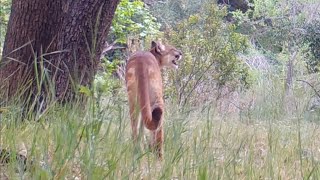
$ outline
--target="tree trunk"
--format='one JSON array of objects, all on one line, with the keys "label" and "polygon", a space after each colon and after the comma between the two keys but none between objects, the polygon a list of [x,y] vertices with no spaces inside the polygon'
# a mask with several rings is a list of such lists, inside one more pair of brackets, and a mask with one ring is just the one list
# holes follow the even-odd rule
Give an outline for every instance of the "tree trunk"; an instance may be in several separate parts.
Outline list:
[{"label": "tree trunk", "polygon": [[54,58],[56,66],[52,66],[55,72],[56,92],[56,96],[60,99],[67,100],[72,97],[77,89],[77,87],[72,85],[77,85],[90,86],[94,76],[100,59],[100,55],[102,51],[106,38],[118,1],[92,0],[87,0],[78,2],[70,1],[64,5],[66,12],[62,23],[62,27],[58,35],[58,40],[57,49],[65,52],[59,54],[58,57]]},{"label": "tree trunk", "polygon": [[[293,93],[293,86],[294,68],[294,62],[296,58],[297,52],[297,50],[292,53],[290,53],[291,55],[287,63],[287,70],[285,82],[285,88],[284,101],[284,105],[286,112],[291,114],[294,110],[295,104]],[[290,50],[289,52],[291,52]]]},{"label": "tree trunk", "polygon": [[292,93],[293,85],[293,69],[294,69],[293,65],[297,52],[294,52],[294,54],[289,59],[286,66],[287,66],[287,70],[285,84],[285,93],[286,95],[290,95]]},{"label": "tree trunk", "polygon": [[14,0],[12,3],[11,14],[8,25],[8,27],[3,50],[3,57],[0,65],[0,92],[4,93],[6,97],[13,97],[16,93],[24,90],[32,84],[34,77],[34,62],[47,47],[52,40],[52,35],[55,34],[58,26],[53,26],[58,23],[58,13],[54,13],[54,7],[59,7],[54,5],[48,0]]},{"label": "tree trunk", "polygon": [[0,95],[8,101],[19,95],[23,97],[32,97],[41,96],[41,99],[53,98],[63,102],[72,100],[75,96],[79,86],[90,86],[94,77],[101,52],[107,36],[117,4],[120,0],[17,0],[13,0],[11,12],[3,52],[3,56],[0,65]]}]

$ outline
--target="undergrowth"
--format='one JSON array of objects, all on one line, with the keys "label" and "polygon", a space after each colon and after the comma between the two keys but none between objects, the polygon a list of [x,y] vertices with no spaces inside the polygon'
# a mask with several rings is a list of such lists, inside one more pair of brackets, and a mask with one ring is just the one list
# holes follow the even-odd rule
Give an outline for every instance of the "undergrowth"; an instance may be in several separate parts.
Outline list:
[{"label": "undergrowth", "polygon": [[308,119],[304,108],[297,109],[289,113],[279,110],[282,99],[274,95],[279,93],[276,88],[272,90],[272,83],[267,87],[258,84],[256,102],[253,108],[234,113],[220,113],[212,104],[201,107],[180,111],[178,106],[167,100],[166,104],[165,125],[165,152],[163,161],[159,162],[153,153],[149,151],[145,142],[141,142],[142,150],[135,150],[130,133],[129,115],[125,95],[120,94],[99,99],[99,106],[96,99],[89,101],[86,112],[82,104],[72,105],[54,105],[40,118],[29,116],[22,123],[18,107],[8,107],[1,113],[0,144],[1,148],[17,153],[21,144],[25,145],[27,152],[26,170],[16,158],[11,158],[11,163],[1,164],[1,177],[7,177],[11,179],[316,179],[320,178],[319,160],[320,156],[319,123],[314,118]]}]

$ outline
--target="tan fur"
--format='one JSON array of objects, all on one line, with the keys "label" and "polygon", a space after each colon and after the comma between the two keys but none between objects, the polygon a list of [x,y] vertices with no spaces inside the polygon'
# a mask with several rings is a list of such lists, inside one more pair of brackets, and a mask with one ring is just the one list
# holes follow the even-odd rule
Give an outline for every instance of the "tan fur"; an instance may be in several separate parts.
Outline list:
[{"label": "tan fur", "polygon": [[163,92],[161,70],[164,67],[178,68],[177,61],[181,59],[182,55],[180,51],[169,45],[164,45],[159,42],[152,42],[152,47],[150,51],[143,51],[137,52],[130,57],[127,64],[125,77],[126,81],[130,112],[132,135],[135,142],[136,142],[138,138],[139,124],[138,117],[141,113],[141,120],[140,124],[151,131],[152,137],[150,144],[157,153],[158,157],[162,159],[163,149],[162,147],[164,134],[162,125],[163,123],[164,103],[163,98]]}]

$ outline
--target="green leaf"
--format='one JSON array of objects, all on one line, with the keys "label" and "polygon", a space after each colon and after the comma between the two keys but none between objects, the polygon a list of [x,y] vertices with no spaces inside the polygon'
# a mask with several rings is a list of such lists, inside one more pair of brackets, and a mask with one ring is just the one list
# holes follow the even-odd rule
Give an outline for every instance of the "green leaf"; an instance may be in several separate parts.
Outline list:
[{"label": "green leaf", "polygon": [[89,97],[90,95],[91,97],[92,93],[90,89],[88,87],[84,86],[80,86],[79,91],[80,93],[84,94]]}]

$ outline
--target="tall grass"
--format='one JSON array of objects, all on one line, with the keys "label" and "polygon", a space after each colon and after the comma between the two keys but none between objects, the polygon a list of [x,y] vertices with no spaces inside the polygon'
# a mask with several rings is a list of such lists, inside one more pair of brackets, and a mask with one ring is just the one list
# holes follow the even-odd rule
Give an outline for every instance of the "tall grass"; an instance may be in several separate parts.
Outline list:
[{"label": "tall grass", "polygon": [[308,121],[308,112],[303,103],[306,97],[299,96],[300,88],[295,89],[295,110],[290,113],[285,113],[281,108],[283,102],[279,95],[282,88],[276,87],[277,80],[271,81],[262,81],[256,85],[256,99],[253,107],[237,114],[222,115],[212,106],[201,107],[182,112],[176,105],[166,102],[165,127],[165,149],[164,160],[159,162],[154,154],[148,150],[146,142],[141,142],[143,149],[136,151],[132,141],[130,131],[128,107],[124,93],[98,100],[92,100],[88,102],[88,111],[84,113],[82,104],[60,106],[58,105],[51,106],[41,118],[29,116],[25,122],[16,121],[21,118],[16,106],[9,107],[0,117],[0,147],[17,152],[20,144],[24,143],[27,148],[27,170],[19,169],[19,162],[13,159],[11,163],[0,165],[1,176],[13,179],[320,179],[319,161],[320,157],[320,132],[318,122],[313,118]]}]

